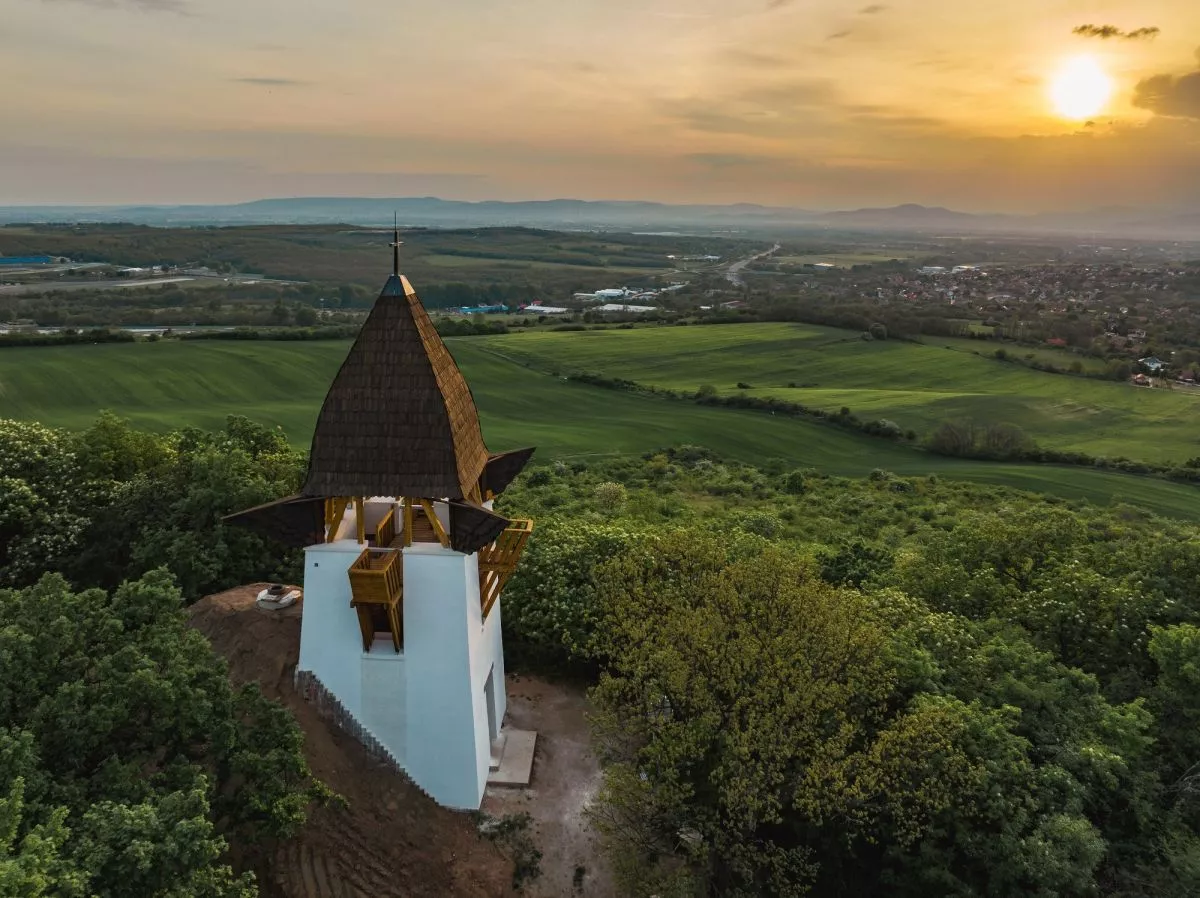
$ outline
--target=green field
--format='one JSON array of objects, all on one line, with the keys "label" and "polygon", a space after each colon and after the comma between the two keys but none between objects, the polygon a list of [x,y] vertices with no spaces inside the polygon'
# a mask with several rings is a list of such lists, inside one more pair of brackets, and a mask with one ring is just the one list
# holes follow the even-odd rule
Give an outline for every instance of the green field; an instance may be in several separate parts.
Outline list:
[{"label": "green field", "polygon": [[[751,324],[576,332],[531,332],[484,339],[485,347],[522,363],[549,370],[583,370],[679,390],[693,391],[707,383],[726,395],[739,392],[737,383],[750,384],[750,395],[777,397],[832,411],[847,407],[861,419],[886,419],[925,435],[945,420],[969,418],[981,423],[1007,422],[1020,426],[1043,446],[1154,461],[1184,460],[1200,455],[1200,391],[1142,389],[1120,383],[1045,373],[975,353],[982,345],[966,340],[941,340],[920,344],[888,340],[865,342],[854,332],[801,324]],[[1065,368],[1074,357],[1060,351],[1056,362]],[[1050,358],[1054,351],[1047,349],[1040,356]]]},{"label": "green field", "polygon": [[[710,408],[616,392],[574,383],[518,365],[496,354],[496,343],[480,338],[450,340],[451,347],[471,385],[481,412],[486,439],[493,450],[538,445],[540,460],[641,452],[684,443],[704,445],[723,455],[755,463],[783,460],[791,467],[812,467],[837,475],[862,476],[879,467],[904,475],[929,474],[1014,487],[1101,503],[1124,501],[1172,516],[1200,520],[1200,490],[1159,480],[1080,469],[945,459],[826,426],[757,413]],[[216,428],[228,414],[241,414],[261,422],[282,426],[296,445],[307,446],[319,406],[349,344],[342,342],[172,342],[0,350],[0,415],[78,429],[90,423],[101,409],[110,409],[148,429],[165,430],[187,425]],[[613,331],[623,337],[645,334],[664,337],[685,332],[680,327],[669,331]],[[575,335],[590,347],[605,333]],[[697,335],[720,335],[717,328],[695,328]],[[499,345],[505,349],[530,338],[521,336]]]}]

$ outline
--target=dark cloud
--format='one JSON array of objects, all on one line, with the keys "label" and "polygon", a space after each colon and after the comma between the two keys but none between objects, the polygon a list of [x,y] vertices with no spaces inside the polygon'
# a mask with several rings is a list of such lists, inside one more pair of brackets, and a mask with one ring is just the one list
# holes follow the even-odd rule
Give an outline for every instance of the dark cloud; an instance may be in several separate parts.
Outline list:
[{"label": "dark cloud", "polygon": [[273,87],[291,87],[308,85],[310,82],[295,79],[272,77],[241,77],[232,79],[233,82],[258,86]]},{"label": "dark cloud", "polygon": [[1156,75],[1143,80],[1137,84],[1134,94],[1134,105],[1151,111],[1159,115],[1200,119],[1200,70],[1181,75],[1167,74]]},{"label": "dark cloud", "polygon": [[[870,25],[864,28],[852,27],[846,27],[827,35],[826,41],[832,41],[841,40],[858,35],[860,30],[869,35],[871,31]],[[890,8],[884,4],[874,3],[861,8],[855,13],[855,18],[873,17],[882,14]],[[860,22],[860,27],[864,24]]]},{"label": "dark cloud", "polygon": [[1125,31],[1113,25],[1102,25],[1084,24],[1074,28],[1072,33],[1081,36],[1108,40],[1112,39],[1133,40],[1150,39],[1160,34],[1160,30],[1157,26],[1143,27],[1129,31]]},{"label": "dark cloud", "polygon": [[189,5],[182,0],[43,0],[43,2],[60,3],[73,2],[104,9],[115,9],[134,10],[148,12],[165,12],[186,15],[190,14]]},{"label": "dark cloud", "polygon": [[794,61],[781,56],[739,49],[732,49],[725,54],[728,60],[740,66],[755,69],[777,69],[794,65]]}]

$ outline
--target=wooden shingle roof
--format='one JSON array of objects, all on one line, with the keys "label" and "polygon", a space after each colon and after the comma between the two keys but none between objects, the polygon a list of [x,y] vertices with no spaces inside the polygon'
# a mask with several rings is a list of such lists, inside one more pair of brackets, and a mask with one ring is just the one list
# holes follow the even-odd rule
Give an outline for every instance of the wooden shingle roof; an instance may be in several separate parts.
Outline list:
[{"label": "wooden shingle roof", "polygon": [[469,496],[489,460],[471,391],[407,278],[395,274],[389,278],[331,386],[318,417],[310,454],[308,476],[301,492],[307,496],[408,496],[458,499]]}]

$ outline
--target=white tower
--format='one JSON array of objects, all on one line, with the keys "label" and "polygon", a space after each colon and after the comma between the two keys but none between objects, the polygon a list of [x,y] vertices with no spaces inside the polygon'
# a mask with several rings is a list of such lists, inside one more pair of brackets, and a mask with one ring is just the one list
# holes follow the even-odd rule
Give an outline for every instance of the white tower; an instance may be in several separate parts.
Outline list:
[{"label": "white tower", "polygon": [[531,521],[510,521],[492,512],[491,501],[523,468],[533,449],[490,455],[484,445],[473,399],[462,376],[407,279],[394,270],[325,398],[314,435],[307,479],[299,495],[231,516],[232,520],[306,549],[301,643],[297,678],[337,702],[344,725],[382,748],[434,799],[450,808],[479,808],[506,707],[500,593],[517,563],[533,525]]}]

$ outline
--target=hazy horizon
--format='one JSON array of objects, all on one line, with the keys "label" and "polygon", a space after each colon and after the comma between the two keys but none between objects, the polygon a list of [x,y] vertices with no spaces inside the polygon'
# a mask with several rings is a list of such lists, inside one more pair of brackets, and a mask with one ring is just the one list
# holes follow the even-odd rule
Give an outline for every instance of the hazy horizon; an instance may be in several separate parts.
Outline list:
[{"label": "hazy horizon", "polygon": [[819,210],[918,204],[975,212],[1040,212],[1115,206],[1182,205],[1200,198],[1200,7],[1177,0],[1139,3],[1013,0],[999,10],[924,0],[866,4],[818,0],[609,0],[497,7],[470,0],[451,7],[373,0],[298,6],[278,0],[9,0],[0,33],[0,75],[7,86],[0,144],[0,205],[102,205],[228,203],[280,197],[429,196],[474,202],[563,199],[711,204],[748,203]]}]

